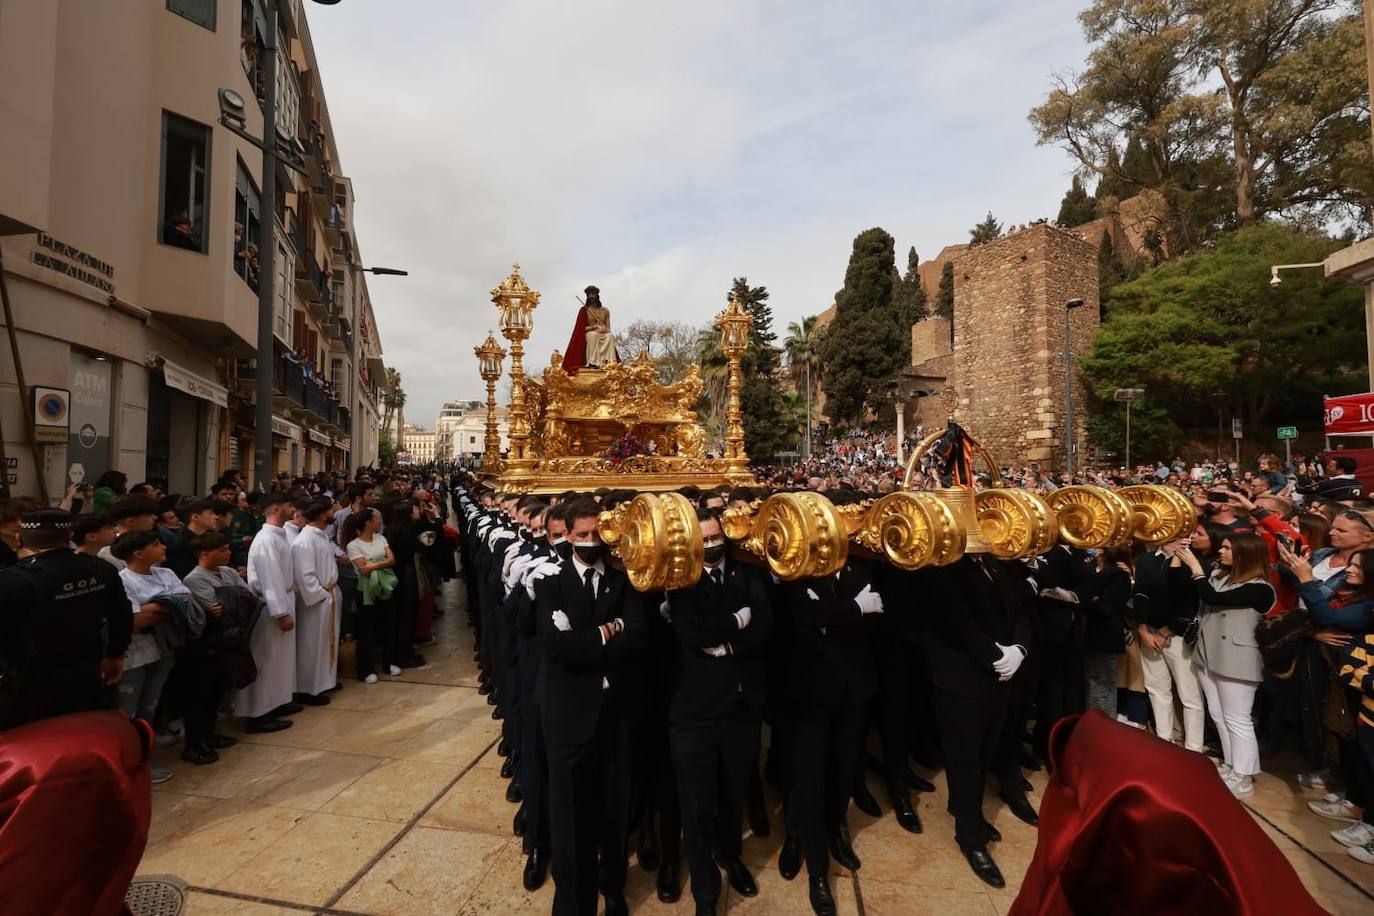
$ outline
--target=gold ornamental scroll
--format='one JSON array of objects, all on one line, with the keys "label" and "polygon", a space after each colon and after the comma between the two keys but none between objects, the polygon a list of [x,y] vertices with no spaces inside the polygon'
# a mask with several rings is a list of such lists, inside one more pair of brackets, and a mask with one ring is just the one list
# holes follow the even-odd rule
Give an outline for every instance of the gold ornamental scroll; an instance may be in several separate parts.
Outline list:
[{"label": "gold ornamental scroll", "polygon": [[598,529],[602,539],[622,561],[632,586],[640,591],[670,590],[690,587],[697,582],[702,572],[704,550],[695,508],[686,498],[677,493],[643,493],[610,511],[601,513]]}]

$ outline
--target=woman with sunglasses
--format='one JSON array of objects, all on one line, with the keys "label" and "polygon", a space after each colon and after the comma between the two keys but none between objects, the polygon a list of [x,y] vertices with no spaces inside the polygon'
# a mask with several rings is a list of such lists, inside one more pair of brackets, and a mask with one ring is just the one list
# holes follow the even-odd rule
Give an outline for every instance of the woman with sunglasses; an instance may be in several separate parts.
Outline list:
[{"label": "woman with sunglasses", "polygon": [[1253,719],[1254,696],[1263,677],[1263,660],[1255,634],[1257,626],[1275,602],[1275,591],[1270,581],[1267,549],[1264,541],[1254,534],[1234,533],[1223,537],[1218,553],[1218,566],[1208,575],[1191,551],[1175,549],[1175,553],[1190,571],[1202,606],[1193,662],[1211,716],[1216,726],[1224,755],[1220,773],[1237,799],[1254,794],[1253,777],[1260,771],[1258,746]]}]

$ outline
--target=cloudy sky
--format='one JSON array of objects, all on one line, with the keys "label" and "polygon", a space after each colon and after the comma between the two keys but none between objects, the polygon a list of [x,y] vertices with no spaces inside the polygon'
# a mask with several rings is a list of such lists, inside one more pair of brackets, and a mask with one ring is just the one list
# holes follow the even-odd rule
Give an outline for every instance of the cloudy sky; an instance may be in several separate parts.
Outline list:
[{"label": "cloudy sky", "polygon": [[597,284],[617,327],[639,318],[704,323],[723,306],[732,276],[768,286],[780,337],[789,322],[825,310],[842,284],[852,238],[867,227],[882,226],[896,237],[901,266],[910,245],[929,258],[991,210],[1008,225],[1054,214],[1069,182],[1070,162],[1059,149],[1036,147],[1025,113],[1042,98],[1053,73],[1079,66],[1085,51],[1075,16],[1086,0],[937,3],[746,0],[453,3],[448,0],[347,0],[329,8],[306,3],[344,171],[355,182],[357,232],[366,263],[408,268],[409,278],[370,278],[387,363],[403,373],[407,419],[431,427],[442,400],[483,396],[472,349],[496,323],[489,292],[518,260],[528,281],[543,294],[526,365],[541,368],[552,349],[565,347],[583,286]]}]

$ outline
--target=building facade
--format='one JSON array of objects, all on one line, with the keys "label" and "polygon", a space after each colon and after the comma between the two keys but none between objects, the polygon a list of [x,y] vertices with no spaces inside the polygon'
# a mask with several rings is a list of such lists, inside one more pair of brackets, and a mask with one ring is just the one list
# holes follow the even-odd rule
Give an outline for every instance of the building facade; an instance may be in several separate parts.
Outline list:
[{"label": "building facade", "polygon": [[[199,494],[229,467],[251,473],[255,439],[272,436],[275,470],[298,474],[376,462],[377,383],[385,372],[353,228],[351,183],[341,172],[309,31],[298,0],[281,0],[279,22],[269,23],[259,0],[132,0],[126,3],[0,1],[0,252],[21,364],[0,360],[0,423],[13,493],[37,494],[39,472],[55,500],[68,482],[119,469],[133,482],[151,480],[173,493]],[[276,201],[261,201],[261,152],[219,123],[221,88],[243,98],[247,133],[262,136],[265,92],[277,95],[277,135],[299,152],[304,175],[282,165]],[[269,367],[256,366],[259,250],[274,245],[274,359]],[[68,393],[68,434],[35,447],[27,430],[34,388]],[[272,429],[254,429],[254,377],[270,370],[274,381]],[[272,32],[280,49],[277,86],[264,86],[262,58]]]},{"label": "building facade", "polygon": [[[445,402],[436,421],[436,460],[451,461],[482,456],[485,449],[486,423],[486,405],[484,401],[471,400]],[[507,451],[509,445],[508,411],[506,407],[498,405],[496,409],[496,420],[501,452]]]},{"label": "building facade", "polygon": [[399,459],[401,463],[420,465],[433,463],[436,456],[436,433],[414,424],[405,424],[402,430],[400,441],[401,445]]}]

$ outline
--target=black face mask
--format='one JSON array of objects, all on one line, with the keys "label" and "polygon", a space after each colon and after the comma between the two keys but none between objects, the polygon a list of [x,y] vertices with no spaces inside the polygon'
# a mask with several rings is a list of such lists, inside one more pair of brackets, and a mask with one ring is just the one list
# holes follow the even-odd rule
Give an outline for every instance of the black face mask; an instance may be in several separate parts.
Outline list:
[{"label": "black face mask", "polygon": [[703,557],[705,563],[713,566],[720,562],[725,556],[727,545],[723,543],[713,545],[704,547]]},{"label": "black face mask", "polygon": [[561,559],[565,560],[570,559],[573,554],[573,544],[566,540],[558,544],[554,545],[554,550]]},{"label": "black face mask", "polygon": [[533,539],[532,533],[527,529],[522,528],[519,533],[520,539],[527,542]]},{"label": "black face mask", "polygon": [[605,544],[599,543],[578,543],[573,545],[573,549],[578,559],[584,564],[589,566],[594,565],[603,559],[605,554]]}]

